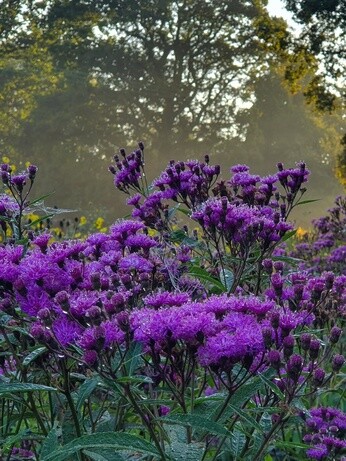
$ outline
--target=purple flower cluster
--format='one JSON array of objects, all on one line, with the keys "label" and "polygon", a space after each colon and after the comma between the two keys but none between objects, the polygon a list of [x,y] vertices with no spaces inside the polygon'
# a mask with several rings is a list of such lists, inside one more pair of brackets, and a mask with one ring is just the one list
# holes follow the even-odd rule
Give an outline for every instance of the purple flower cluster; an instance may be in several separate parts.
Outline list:
[{"label": "purple flower cluster", "polygon": [[338,196],[335,201],[335,207],[328,210],[328,215],[320,218],[313,221],[314,229],[312,233],[307,233],[303,242],[297,244],[294,249],[290,252],[290,256],[300,258],[305,260],[299,267],[315,273],[320,273],[323,271],[332,271],[346,276],[346,197]]},{"label": "purple flower cluster", "polygon": [[306,316],[301,313],[286,313],[272,301],[254,296],[212,296],[201,302],[187,302],[177,306],[169,306],[170,299],[164,301],[161,293],[162,305],[168,306],[154,309],[148,307],[133,311],[130,317],[130,324],[134,334],[134,339],[144,344],[149,352],[153,346],[156,351],[162,351],[166,354],[171,354],[172,348],[178,345],[182,348],[196,352],[199,362],[202,366],[210,366],[215,370],[230,370],[235,363],[252,363],[256,357],[264,360],[264,352],[272,347],[281,349],[283,345],[283,340],[294,329],[307,323]]},{"label": "purple flower cluster", "polygon": [[114,155],[115,166],[113,165],[109,166],[109,170],[114,176],[114,185],[120,190],[128,194],[132,191],[141,191],[143,186],[144,185],[139,183],[145,178],[144,165],[144,145],[140,141],[138,149],[127,156],[124,149],[120,149],[120,153],[123,158],[121,161],[118,155]]},{"label": "purple flower cluster", "polygon": [[346,443],[345,439],[346,435],[346,414],[340,410],[328,407],[319,407],[310,411],[310,415],[305,421],[307,433],[302,440],[312,446],[307,451],[307,456],[312,459],[319,461],[330,459],[340,459],[339,456],[346,453]]},{"label": "purple flower cluster", "polygon": [[[188,292],[172,293],[173,286],[165,264],[166,257],[163,249],[158,246],[157,241],[146,234],[145,227],[140,221],[121,220],[112,225],[109,234],[92,234],[84,241],[66,241],[49,243],[49,233],[34,239],[32,247],[24,254],[23,247],[8,245],[0,248],[1,263],[0,270],[0,287],[2,294],[1,309],[15,316],[15,304],[19,305],[23,314],[29,318],[31,323],[31,334],[35,339],[48,345],[53,350],[65,349],[76,343],[86,353],[85,360],[89,363],[96,363],[96,355],[124,341],[127,330],[127,322],[124,316],[131,308],[146,305],[152,308],[173,305],[177,306],[191,299]],[[176,259],[175,263],[174,280],[174,288],[188,286],[184,263]]]},{"label": "purple flower cluster", "polygon": [[265,250],[273,243],[277,243],[293,226],[281,219],[280,214],[267,205],[260,208],[243,204],[230,203],[227,197],[208,199],[198,210],[193,212],[191,217],[199,223],[208,236],[213,241],[220,241],[221,235],[229,246],[239,245],[241,253],[248,250],[248,248],[259,243],[261,248]]},{"label": "purple flower cluster", "polygon": [[220,173],[220,165],[209,165],[209,156],[205,155],[205,163],[196,160],[192,160],[185,162],[179,162],[171,161],[169,165],[163,173],[152,184],[162,192],[162,198],[167,199],[171,199],[176,202],[184,203],[191,209],[195,209],[196,206],[204,202],[209,196],[209,192]]},{"label": "purple flower cluster", "polygon": [[17,193],[20,194],[23,192],[24,187],[27,183],[27,181],[32,182],[34,181],[38,168],[34,165],[29,165],[25,172],[14,175],[12,173],[12,169],[10,165],[6,163],[0,166],[1,175],[2,183],[10,189],[14,188]]}]

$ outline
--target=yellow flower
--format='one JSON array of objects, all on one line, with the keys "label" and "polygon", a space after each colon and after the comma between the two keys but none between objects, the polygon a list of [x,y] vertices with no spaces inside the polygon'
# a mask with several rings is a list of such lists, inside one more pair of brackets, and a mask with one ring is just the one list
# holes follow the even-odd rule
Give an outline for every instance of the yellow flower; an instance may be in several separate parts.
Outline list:
[{"label": "yellow flower", "polygon": [[297,240],[298,239],[300,240],[303,239],[308,233],[309,232],[301,227],[298,227],[296,233]]},{"label": "yellow flower", "polygon": [[104,219],[100,217],[99,216],[96,220],[94,226],[95,224],[96,229],[101,230],[102,226],[103,228],[104,223]]},{"label": "yellow flower", "polygon": [[81,216],[79,222],[80,225],[85,225],[87,221],[86,217],[85,216]]},{"label": "yellow flower", "polygon": [[32,213],[31,213],[26,216],[28,220],[31,220],[31,222],[37,221],[40,217],[39,215]]},{"label": "yellow flower", "polygon": [[3,155],[2,160],[4,163],[9,163],[10,161],[10,159],[6,156],[4,156]]},{"label": "yellow flower", "polygon": [[148,231],[148,235],[151,237],[153,237],[157,235],[159,233],[154,229],[149,228]]}]

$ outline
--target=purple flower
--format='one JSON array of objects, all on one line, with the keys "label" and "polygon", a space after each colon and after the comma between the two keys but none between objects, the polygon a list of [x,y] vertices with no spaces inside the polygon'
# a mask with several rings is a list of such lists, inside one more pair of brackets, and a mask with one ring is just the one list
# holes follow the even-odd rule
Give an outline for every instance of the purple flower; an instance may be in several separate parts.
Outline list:
[{"label": "purple flower", "polygon": [[18,192],[22,192],[24,187],[26,183],[27,178],[27,174],[17,174],[19,175],[12,176],[11,179],[11,184],[17,188]]},{"label": "purple flower", "polygon": [[326,446],[322,444],[318,444],[312,448],[309,448],[306,453],[308,457],[316,460],[319,461],[323,460],[328,454],[328,450]]},{"label": "purple flower", "polygon": [[160,292],[147,296],[143,299],[144,303],[147,307],[152,307],[156,309],[163,307],[176,306],[180,306],[189,301],[189,295],[186,293],[175,293],[164,291],[166,292]]},{"label": "purple flower", "polygon": [[343,355],[337,354],[333,357],[332,362],[332,368],[334,372],[338,372],[342,367],[345,362],[345,359]]},{"label": "purple flower", "polygon": [[12,217],[17,216],[20,210],[19,206],[15,200],[11,197],[5,194],[0,194],[0,222],[1,220],[1,216],[10,217]]},{"label": "purple flower", "polygon": [[84,353],[82,358],[87,365],[91,367],[95,367],[97,364],[99,359],[99,355],[98,354],[95,350],[86,350]]},{"label": "purple flower", "polygon": [[68,346],[75,343],[77,339],[80,335],[83,329],[76,323],[71,321],[64,317],[60,317],[53,322],[52,330],[58,342],[64,347]]},{"label": "purple flower", "polygon": [[153,265],[149,260],[134,253],[133,253],[121,259],[119,263],[119,269],[123,270],[124,271],[130,271],[132,270],[140,272],[151,272],[153,268]]},{"label": "purple flower", "polygon": [[52,238],[52,234],[48,233],[49,232],[45,232],[41,234],[40,234],[37,236],[35,236],[32,242],[39,247],[42,252],[45,253],[47,249],[49,240]]}]

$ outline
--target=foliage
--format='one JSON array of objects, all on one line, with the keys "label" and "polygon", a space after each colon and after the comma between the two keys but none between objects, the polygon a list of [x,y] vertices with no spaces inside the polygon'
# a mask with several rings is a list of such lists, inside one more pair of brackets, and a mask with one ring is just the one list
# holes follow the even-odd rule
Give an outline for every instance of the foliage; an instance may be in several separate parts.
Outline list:
[{"label": "foliage", "polygon": [[[316,2],[312,2],[308,0],[301,1],[293,0],[285,0],[286,8],[294,13],[294,19],[302,25],[301,38],[305,44],[308,43],[310,51],[324,64],[321,70],[324,77],[334,77],[334,82],[338,87],[338,78],[343,77],[345,62],[345,51],[344,44],[346,36],[346,23],[345,4],[344,0],[336,0]],[[328,101],[320,101],[322,105],[328,106]],[[345,83],[340,81],[341,86]]]},{"label": "foliage", "polygon": [[[83,213],[104,203],[104,210],[97,210],[110,221],[124,213],[114,205],[113,190],[106,187],[105,166],[114,151],[114,147],[135,142],[137,138],[145,138],[154,159],[153,175],[157,175],[169,159],[179,156],[189,157],[195,153],[212,151],[223,157],[227,163],[248,149],[230,149],[228,141],[236,136],[243,140],[247,135],[249,126],[256,123],[256,116],[246,119],[247,110],[261,95],[257,84],[275,68],[293,60],[290,76],[291,86],[297,88],[297,81],[313,79],[316,66],[314,57],[303,51],[297,54],[284,20],[271,18],[266,11],[264,1],[219,1],[211,3],[203,0],[173,2],[153,0],[149,2],[123,1],[67,1],[56,0],[48,2],[7,2],[1,13],[2,34],[0,53],[0,148],[18,162],[25,158],[41,166],[40,194],[55,192],[53,206],[81,208]],[[299,136],[289,135],[299,140],[299,156],[309,162],[313,150],[319,158],[321,148],[316,139],[323,137],[323,129],[302,143]],[[264,138],[269,140],[261,151],[275,156],[275,148],[264,132]],[[321,155],[334,157],[334,153],[324,148]],[[292,117],[299,119],[298,106]],[[299,125],[300,133],[307,131]],[[299,66],[294,60],[299,55]],[[95,195],[93,185],[99,190]],[[287,146],[292,152],[296,147]],[[313,131],[314,122],[309,121]]]},{"label": "foliage", "polygon": [[[340,407],[343,396],[342,324],[345,312],[345,276],[338,273],[344,266],[334,267],[335,272],[314,273],[308,252],[304,270],[296,268],[305,254],[300,250],[299,259],[284,254],[280,246],[291,240],[295,232],[288,220],[291,210],[302,204],[309,172],[303,162],[286,169],[280,162],[277,173],[263,177],[249,173],[247,165],[235,165],[228,180],[220,180],[220,166],[211,164],[208,155],[204,161],[172,162],[152,185],[148,185],[144,173],[144,145],[140,142],[139,149],[128,155],[122,150],[111,167],[116,186],[129,195],[133,218],[115,222],[107,232],[91,233],[86,240],[69,239],[51,243],[49,233],[29,234],[25,242],[17,238],[0,247],[0,323],[1,361],[0,387],[2,456],[8,459],[57,460],[170,460],[189,459],[197,461],[236,459],[241,461],[292,459],[341,459],[344,453],[345,414]],[[332,218],[328,229],[340,243],[344,238],[337,220]],[[2,165],[4,183],[18,185],[10,173],[8,165]],[[182,222],[177,217],[181,210]]]}]

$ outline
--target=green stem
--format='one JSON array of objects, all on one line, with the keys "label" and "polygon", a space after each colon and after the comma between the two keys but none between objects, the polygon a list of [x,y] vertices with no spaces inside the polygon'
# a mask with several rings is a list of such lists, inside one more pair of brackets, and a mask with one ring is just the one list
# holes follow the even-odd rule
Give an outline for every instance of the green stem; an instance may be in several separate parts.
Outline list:
[{"label": "green stem", "polygon": [[151,425],[143,411],[138,404],[132,393],[128,384],[126,384],[122,386],[124,390],[126,395],[130,401],[133,406],[135,410],[140,416],[144,425],[146,426],[155,445],[159,452],[161,457],[161,461],[166,461],[167,459],[166,455],[164,452],[159,440],[156,435]]}]

